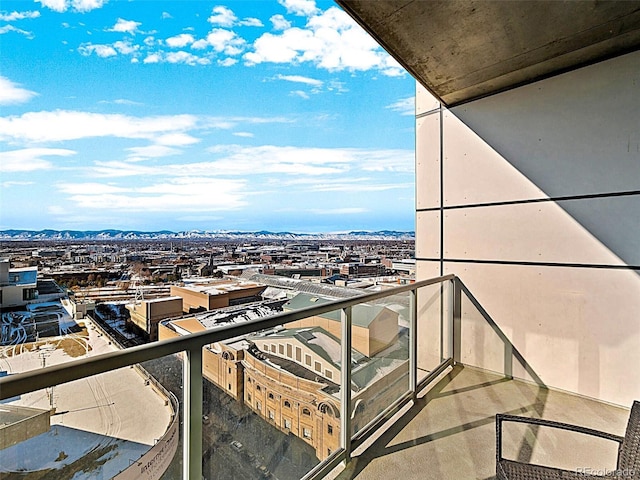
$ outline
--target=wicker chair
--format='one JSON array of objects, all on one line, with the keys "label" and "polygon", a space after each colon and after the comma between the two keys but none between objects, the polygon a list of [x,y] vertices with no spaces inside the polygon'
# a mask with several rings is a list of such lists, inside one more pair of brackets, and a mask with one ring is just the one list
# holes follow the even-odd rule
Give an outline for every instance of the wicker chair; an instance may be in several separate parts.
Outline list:
[{"label": "wicker chair", "polygon": [[[501,414],[496,415],[496,439],[497,443],[496,454],[496,476],[498,480],[514,480],[591,479],[610,478],[618,480],[640,480],[640,401],[634,401],[627,426],[626,433],[623,437],[578,426],[540,419]],[[619,443],[617,465],[615,471],[608,472],[603,476],[580,472],[563,470],[551,467],[529,464],[502,458],[502,422],[514,422],[552,427],[595,436],[614,441]]]}]

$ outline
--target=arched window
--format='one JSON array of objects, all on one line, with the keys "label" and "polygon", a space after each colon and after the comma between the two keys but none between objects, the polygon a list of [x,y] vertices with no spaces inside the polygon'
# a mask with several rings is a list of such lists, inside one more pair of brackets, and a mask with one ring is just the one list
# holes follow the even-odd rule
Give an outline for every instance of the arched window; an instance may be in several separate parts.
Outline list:
[{"label": "arched window", "polygon": [[261,387],[260,385],[256,385],[256,387],[255,387],[257,391],[261,391]]},{"label": "arched window", "polygon": [[284,407],[289,408],[291,408],[291,403],[287,400],[285,400],[284,403]]},{"label": "arched window", "polygon": [[307,408],[306,407],[302,409],[302,414],[306,416],[311,416],[311,411]]},{"label": "arched window", "polygon": [[268,393],[268,398],[272,400],[274,399],[274,397],[273,393]]}]

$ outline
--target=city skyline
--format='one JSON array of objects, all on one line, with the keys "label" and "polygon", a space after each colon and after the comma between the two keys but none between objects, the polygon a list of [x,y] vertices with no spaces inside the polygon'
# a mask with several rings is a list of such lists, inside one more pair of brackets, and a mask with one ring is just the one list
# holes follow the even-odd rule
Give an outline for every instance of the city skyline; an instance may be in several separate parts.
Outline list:
[{"label": "city skyline", "polygon": [[53,229],[218,230],[318,232],[361,230],[414,230],[414,80],[334,3],[305,0],[201,2],[129,2],[94,0],[43,0],[35,2],[3,1],[0,26],[3,69],[0,78],[0,126],[2,202],[0,229]]}]

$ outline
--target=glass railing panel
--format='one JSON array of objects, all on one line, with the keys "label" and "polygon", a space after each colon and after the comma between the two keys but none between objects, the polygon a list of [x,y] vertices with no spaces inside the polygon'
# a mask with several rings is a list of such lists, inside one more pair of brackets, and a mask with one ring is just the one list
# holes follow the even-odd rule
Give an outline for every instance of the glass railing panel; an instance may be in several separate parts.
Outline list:
[{"label": "glass railing panel", "polygon": [[[180,424],[178,399],[147,371],[136,365],[23,394],[3,401],[0,405],[2,424],[0,459],[0,477],[28,479],[53,478],[112,478],[119,480],[146,478],[182,479],[179,462]],[[52,363],[56,357],[55,349],[40,348],[4,359],[4,366],[10,368],[11,374],[19,372],[22,365],[44,356]],[[179,369],[175,381],[178,392],[183,380]]]},{"label": "glass railing panel", "polygon": [[351,381],[352,403],[352,434],[355,435],[398,399],[409,391],[409,361],[410,293],[406,292],[387,297],[371,302],[358,304],[352,307],[352,343],[351,362],[352,372]]},{"label": "glass railing panel", "polygon": [[460,304],[461,316],[460,355],[460,361],[464,364],[511,376],[513,363],[511,345],[501,331],[485,312],[478,307],[466,293],[462,290]]},{"label": "glass railing panel", "polygon": [[281,480],[301,478],[340,447],[340,415],[341,345],[340,311],[334,311],[242,337],[205,346],[203,350],[203,477],[209,479],[253,479],[276,478]]},{"label": "glass railing panel", "polygon": [[451,320],[451,301],[452,287],[451,282],[443,282],[419,288],[416,294],[416,319],[417,357],[416,361],[417,369],[417,383],[421,381],[445,359],[450,357],[452,353],[449,345],[449,339]]}]

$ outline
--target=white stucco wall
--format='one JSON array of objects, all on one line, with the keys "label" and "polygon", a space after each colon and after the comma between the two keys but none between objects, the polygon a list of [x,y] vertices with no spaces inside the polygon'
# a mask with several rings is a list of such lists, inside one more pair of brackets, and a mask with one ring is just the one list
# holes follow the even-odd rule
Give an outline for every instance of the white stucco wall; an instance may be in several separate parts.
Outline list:
[{"label": "white stucco wall", "polygon": [[[419,279],[450,273],[458,274],[546,385],[626,406],[640,395],[640,275],[640,53],[633,53],[447,110],[441,107],[422,87],[418,87],[416,102],[416,191],[417,273]],[[463,307],[463,361],[496,370],[503,364],[504,352],[492,331],[483,326],[472,306]],[[514,375],[529,377],[516,365]]]}]

